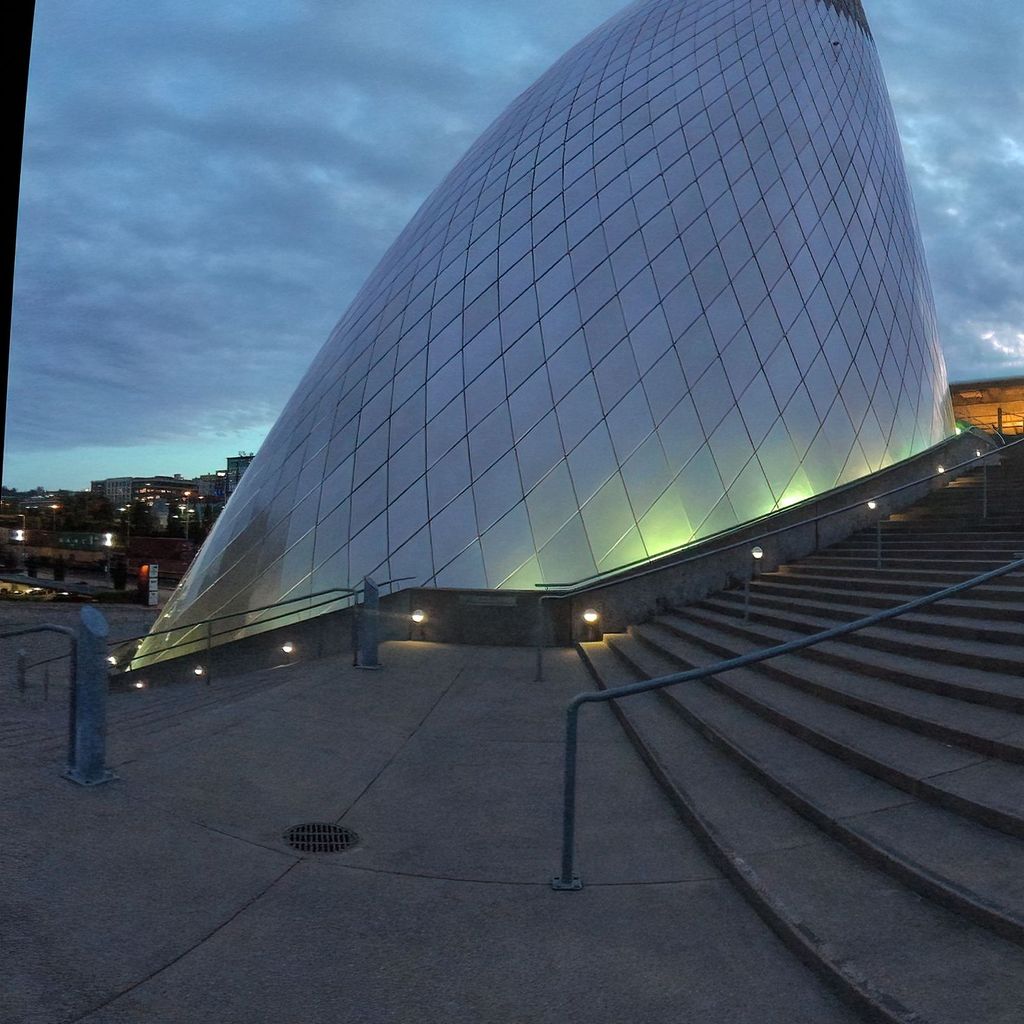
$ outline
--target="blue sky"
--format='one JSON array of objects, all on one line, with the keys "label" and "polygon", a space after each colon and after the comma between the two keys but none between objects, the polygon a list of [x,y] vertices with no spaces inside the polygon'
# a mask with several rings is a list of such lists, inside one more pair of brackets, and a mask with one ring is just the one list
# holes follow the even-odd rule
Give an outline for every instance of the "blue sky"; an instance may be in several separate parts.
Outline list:
[{"label": "blue sky", "polygon": [[[446,0],[146,0],[37,0],[19,230],[3,482],[10,486],[80,487],[107,475],[205,472],[222,466],[226,455],[256,448],[324,339],[380,256],[426,196],[489,122],[567,48],[623,5],[617,0],[506,0],[501,4]],[[865,0],[903,135],[936,296],[942,337],[951,379],[1024,372],[1024,14],[1018,0]]]}]

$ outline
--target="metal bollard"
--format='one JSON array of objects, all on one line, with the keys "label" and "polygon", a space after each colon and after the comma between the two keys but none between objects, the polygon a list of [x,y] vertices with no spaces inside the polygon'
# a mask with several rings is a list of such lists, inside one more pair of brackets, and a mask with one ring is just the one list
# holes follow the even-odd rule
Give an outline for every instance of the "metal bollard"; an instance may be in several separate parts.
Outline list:
[{"label": "metal bollard", "polygon": [[536,655],[535,682],[543,682],[543,646],[545,630],[544,631],[543,597],[539,597],[537,603],[536,634]]},{"label": "metal bollard", "polygon": [[212,622],[207,621],[206,626],[206,647],[205,684],[209,687],[211,679],[212,640]]},{"label": "metal bollard", "polygon": [[358,668],[367,669],[377,669],[381,667],[378,657],[379,597],[379,589],[370,577],[364,577],[363,586],[363,603],[359,621]]},{"label": "metal bollard", "polygon": [[90,605],[82,608],[77,635],[77,649],[74,668],[74,682],[70,709],[68,765],[63,777],[80,785],[93,786],[110,781],[117,777],[105,765],[106,715],[108,679],[106,652],[106,642],[110,627],[101,613]]}]

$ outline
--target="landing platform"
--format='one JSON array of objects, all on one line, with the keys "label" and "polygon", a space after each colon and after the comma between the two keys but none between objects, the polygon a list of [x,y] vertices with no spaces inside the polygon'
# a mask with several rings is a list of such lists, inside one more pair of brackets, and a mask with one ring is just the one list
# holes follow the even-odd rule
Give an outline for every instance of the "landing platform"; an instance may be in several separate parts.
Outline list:
[{"label": "landing platform", "polygon": [[[185,1022],[194,1024],[443,1022],[447,1024],[522,1024],[526,1022],[752,1024],[827,1024],[856,1018],[785,949],[720,875],[672,813],[605,706],[587,708],[582,717],[578,848],[584,891],[555,894],[548,883],[558,868],[563,714],[568,698],[592,684],[573,650],[548,652],[545,683],[535,683],[529,650],[395,643],[382,646],[383,671],[362,673],[340,658],[264,671],[217,683],[111,695],[109,760],[120,780],[89,791],[61,780],[65,716],[55,702],[22,710],[0,753],[4,955],[0,1020],[6,1024]],[[288,827],[306,821],[338,822],[359,834],[360,844],[342,854],[298,854],[281,837]]]}]

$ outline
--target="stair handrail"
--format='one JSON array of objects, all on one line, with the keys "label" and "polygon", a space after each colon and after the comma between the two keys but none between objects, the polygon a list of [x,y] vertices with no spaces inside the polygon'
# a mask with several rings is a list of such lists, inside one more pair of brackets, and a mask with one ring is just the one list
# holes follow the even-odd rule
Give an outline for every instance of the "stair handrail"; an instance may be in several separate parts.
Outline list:
[{"label": "stair handrail", "polygon": [[[695,542],[688,542],[683,548],[635,561],[604,572],[591,575],[570,583],[536,583],[535,587],[548,591],[552,598],[574,597],[602,588],[637,579],[695,561],[746,547],[793,530],[817,524],[831,517],[856,510],[866,503],[862,500],[851,504],[754,535],[732,543],[688,554],[684,553],[696,543],[703,545],[740,530],[748,529],[751,523],[741,524]],[[972,457],[962,462],[873,496],[871,500],[878,502],[907,490],[932,481],[976,464],[985,464],[985,460],[1016,446],[1024,444],[1024,437]],[[791,511],[799,506],[781,509],[770,515]],[[863,483],[862,479],[850,482],[850,486]],[[630,569],[646,566],[633,573]],[[813,500],[819,499],[825,495],[817,495]],[[674,553],[682,556],[673,559]]]},{"label": "stair handrail", "polygon": [[[301,601],[311,601],[315,598],[336,595],[305,610],[313,610],[350,597],[354,598],[364,591],[365,583],[359,587],[330,588],[310,594],[287,598],[262,606],[205,618],[192,623],[182,624],[162,630],[153,630],[137,636],[111,641],[107,646],[120,646],[151,637],[205,626],[212,627],[213,623],[234,618],[251,615]],[[180,646],[202,642],[211,642],[214,637],[244,629],[250,626],[263,625],[295,613],[289,610],[276,615],[261,619],[259,623],[252,623],[215,633],[209,628],[208,635],[199,640],[187,640]],[[406,582],[417,577],[400,577],[386,580],[376,584],[377,588],[397,583]],[[161,652],[173,651],[179,644],[173,644]]]},{"label": "stair handrail", "polygon": [[576,774],[579,711],[584,704],[606,702],[658,690],[755,664],[812,647],[825,641],[848,635],[938,602],[1000,577],[1024,569],[1024,556],[998,568],[908,602],[817,633],[706,666],[600,691],[585,691],[574,696],[566,707],[561,866],[561,874],[553,878],[551,884],[556,891],[576,891],[583,887],[575,868],[574,849],[575,827]]},{"label": "stair handrail", "polygon": [[[107,640],[107,648],[117,648],[153,636],[162,635],[204,626],[211,626],[217,622],[246,615],[255,614],[302,601],[311,601],[316,598],[334,595],[304,610],[308,611],[327,606],[345,598],[358,596],[362,591],[362,586],[354,588],[331,588],[311,594],[287,598],[262,606],[237,612],[214,616],[162,630],[154,630],[138,635]],[[28,663],[22,667],[26,671],[68,658],[70,654],[64,653]],[[295,613],[291,609],[249,625],[263,625]],[[383,581],[376,586],[380,587],[408,581],[417,577],[400,577]],[[236,630],[231,629],[215,632],[210,630],[210,640]],[[206,641],[205,635],[201,640],[197,639],[186,641],[179,646]],[[173,651],[179,644],[174,644],[165,650]],[[240,626],[235,629],[243,629],[248,627]]]}]

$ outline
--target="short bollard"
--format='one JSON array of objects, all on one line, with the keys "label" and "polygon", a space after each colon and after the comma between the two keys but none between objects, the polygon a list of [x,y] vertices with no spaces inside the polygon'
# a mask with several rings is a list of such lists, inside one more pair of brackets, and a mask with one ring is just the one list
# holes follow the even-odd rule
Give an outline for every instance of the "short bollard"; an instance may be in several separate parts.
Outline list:
[{"label": "short bollard", "polygon": [[378,655],[379,595],[379,588],[369,577],[365,577],[363,583],[363,602],[358,621],[358,661],[356,667],[363,669],[380,669]]},{"label": "short bollard", "polygon": [[70,707],[68,766],[63,776],[79,785],[94,786],[110,781],[117,777],[105,766],[106,713],[108,680],[106,642],[110,627],[101,613],[94,608],[87,606],[82,609],[77,635],[77,651],[75,659],[73,691]]}]

